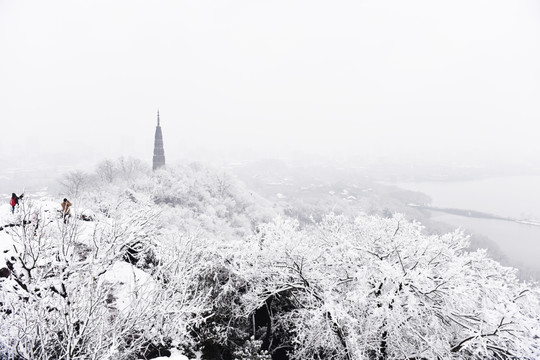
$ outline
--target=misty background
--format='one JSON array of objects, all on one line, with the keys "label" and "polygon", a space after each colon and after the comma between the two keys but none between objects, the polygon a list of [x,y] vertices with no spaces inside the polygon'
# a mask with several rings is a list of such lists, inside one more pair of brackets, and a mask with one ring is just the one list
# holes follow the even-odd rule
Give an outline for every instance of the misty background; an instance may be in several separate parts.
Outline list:
[{"label": "misty background", "polygon": [[340,1],[233,1],[155,1],[32,1],[20,2],[0,0],[0,120],[1,124],[0,159],[4,167],[69,166],[92,166],[106,157],[130,156],[151,162],[156,110],[160,109],[167,163],[185,160],[241,161],[262,158],[333,161],[355,164],[429,163],[449,166],[538,167],[539,140],[534,127],[540,117],[540,4],[535,1],[458,1],[448,2],[418,1]]}]

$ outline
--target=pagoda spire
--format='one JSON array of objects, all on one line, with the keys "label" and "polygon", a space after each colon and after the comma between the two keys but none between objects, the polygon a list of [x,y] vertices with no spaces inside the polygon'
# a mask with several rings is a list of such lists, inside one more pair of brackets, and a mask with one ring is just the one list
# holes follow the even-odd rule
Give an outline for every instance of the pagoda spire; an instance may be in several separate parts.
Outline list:
[{"label": "pagoda spire", "polygon": [[160,168],[165,166],[165,157],[164,152],[162,132],[160,124],[159,108],[157,114],[157,124],[155,132],[154,150],[153,157],[153,170]]}]

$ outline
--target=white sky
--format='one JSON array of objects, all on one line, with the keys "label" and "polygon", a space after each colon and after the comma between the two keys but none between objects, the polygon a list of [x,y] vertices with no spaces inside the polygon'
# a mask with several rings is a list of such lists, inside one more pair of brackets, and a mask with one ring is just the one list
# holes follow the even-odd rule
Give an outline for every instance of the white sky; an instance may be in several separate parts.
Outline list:
[{"label": "white sky", "polygon": [[133,156],[151,162],[156,111],[160,109],[167,160],[219,156],[234,159],[244,156],[296,156],[314,154],[368,154],[393,158],[450,159],[452,154],[466,159],[489,156],[536,158],[540,151],[540,1],[313,1],[280,0],[264,1],[123,1],[28,1],[0,0],[0,160],[8,163],[17,158],[27,163],[97,161],[104,157]]}]

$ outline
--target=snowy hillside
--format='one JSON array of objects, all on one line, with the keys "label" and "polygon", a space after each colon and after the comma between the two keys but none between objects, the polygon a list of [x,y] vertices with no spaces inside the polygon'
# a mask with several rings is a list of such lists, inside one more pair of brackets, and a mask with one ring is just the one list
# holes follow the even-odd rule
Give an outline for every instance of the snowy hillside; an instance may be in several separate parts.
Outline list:
[{"label": "snowy hillside", "polygon": [[468,240],[460,231],[440,236],[427,236],[419,224],[409,222],[399,215],[388,218],[359,214],[355,218],[329,214],[316,224],[300,224],[226,174],[196,164],[152,173],[143,167],[117,162],[104,163],[94,174],[72,172],[65,180],[65,195],[73,202],[72,217],[64,224],[58,199],[28,193],[12,216],[9,205],[1,207],[0,352],[6,359],[149,359],[153,358],[190,359],[427,359],[540,358],[540,292],[536,285],[518,281],[514,271],[488,259],[483,251],[467,252]]}]

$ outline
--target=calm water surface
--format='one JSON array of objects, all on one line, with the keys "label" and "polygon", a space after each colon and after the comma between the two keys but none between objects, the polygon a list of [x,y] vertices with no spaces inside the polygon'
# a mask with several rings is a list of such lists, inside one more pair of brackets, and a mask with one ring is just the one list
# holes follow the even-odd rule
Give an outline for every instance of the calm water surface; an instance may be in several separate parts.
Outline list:
[{"label": "calm water surface", "polygon": [[[413,182],[393,183],[399,187],[428,194],[432,199],[432,206],[461,209],[474,210],[511,218],[540,220],[540,176],[515,176],[513,177],[490,178],[481,180],[450,182]],[[540,273],[540,226],[525,225],[507,221],[464,217],[437,212],[433,212],[433,219],[463,228],[472,233],[486,236],[496,243],[509,260],[511,264],[517,267],[525,267]]]}]

